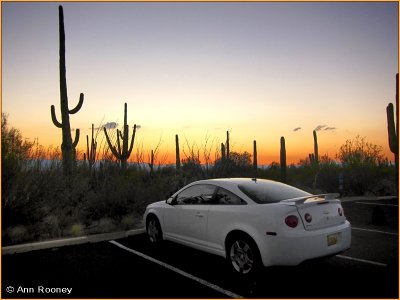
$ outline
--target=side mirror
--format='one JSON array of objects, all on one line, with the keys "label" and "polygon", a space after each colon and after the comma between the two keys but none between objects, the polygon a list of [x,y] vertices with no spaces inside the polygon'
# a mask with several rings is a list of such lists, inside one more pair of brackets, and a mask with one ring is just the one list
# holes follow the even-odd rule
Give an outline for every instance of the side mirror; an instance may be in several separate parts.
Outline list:
[{"label": "side mirror", "polygon": [[167,204],[172,205],[176,205],[177,203],[176,197],[171,197],[167,199],[166,202]]}]

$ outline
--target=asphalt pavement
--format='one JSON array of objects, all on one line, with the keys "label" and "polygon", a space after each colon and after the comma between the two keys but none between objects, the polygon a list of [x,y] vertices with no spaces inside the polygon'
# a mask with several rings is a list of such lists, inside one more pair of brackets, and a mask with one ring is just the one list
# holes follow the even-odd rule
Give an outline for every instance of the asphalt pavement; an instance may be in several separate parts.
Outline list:
[{"label": "asphalt pavement", "polygon": [[106,241],[54,248],[9,255],[2,255],[2,275],[1,298],[180,298],[356,298],[399,298],[398,285],[398,200],[394,199],[377,202],[360,200],[342,203],[346,214],[352,225],[352,244],[351,249],[339,255],[326,260],[307,262],[295,267],[275,267],[265,268],[256,278],[246,281],[232,274],[223,258],[205,253],[183,246],[168,242],[164,243],[163,248],[155,248],[147,242],[146,236],[142,234]]}]

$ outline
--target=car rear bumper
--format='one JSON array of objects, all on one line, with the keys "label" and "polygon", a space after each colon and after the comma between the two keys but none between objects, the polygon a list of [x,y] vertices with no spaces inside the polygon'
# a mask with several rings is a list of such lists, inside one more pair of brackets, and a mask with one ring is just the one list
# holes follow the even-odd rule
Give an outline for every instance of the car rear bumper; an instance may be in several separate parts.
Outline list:
[{"label": "car rear bumper", "polygon": [[275,236],[267,236],[264,245],[259,248],[264,266],[282,265],[297,265],[306,260],[322,257],[334,255],[349,249],[351,244],[351,225],[347,220],[345,223],[338,226],[312,231],[303,231],[294,235],[282,233]]}]

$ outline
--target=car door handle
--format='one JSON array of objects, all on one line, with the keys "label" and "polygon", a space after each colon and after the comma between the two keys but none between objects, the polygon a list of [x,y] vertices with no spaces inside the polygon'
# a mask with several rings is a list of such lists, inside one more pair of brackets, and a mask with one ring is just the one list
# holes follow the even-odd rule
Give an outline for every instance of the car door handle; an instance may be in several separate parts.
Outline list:
[{"label": "car door handle", "polygon": [[204,214],[203,214],[199,212],[198,211],[195,215],[196,217],[200,217],[200,218],[204,217]]}]

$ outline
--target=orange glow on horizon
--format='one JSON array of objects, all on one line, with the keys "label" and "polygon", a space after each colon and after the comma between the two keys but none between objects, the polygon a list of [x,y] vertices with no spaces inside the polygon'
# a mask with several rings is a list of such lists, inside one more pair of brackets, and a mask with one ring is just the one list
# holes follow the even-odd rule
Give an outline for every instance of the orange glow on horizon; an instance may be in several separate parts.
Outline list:
[{"label": "orange glow on horizon", "polygon": [[[279,163],[280,161],[280,150],[278,144],[278,147],[266,149],[258,149],[257,160],[259,165],[269,165],[274,162]],[[307,158],[309,153],[313,153],[313,149],[304,147],[300,148],[295,152],[290,149],[286,146],[287,156],[286,160],[288,165],[293,164],[298,165],[302,159],[303,160]],[[57,152],[61,153],[61,141],[57,145],[57,142],[47,143],[42,143],[47,140],[40,138],[37,140],[29,138],[28,140],[32,142],[39,142],[39,147],[41,147],[45,156],[44,158],[49,159]],[[167,149],[160,147],[155,161],[155,165],[160,164],[175,164],[175,148],[172,150],[171,148]],[[135,145],[129,159],[130,162],[137,162],[137,155],[139,151],[143,159],[143,163],[148,163],[151,149],[145,148],[139,150]],[[83,148],[82,141],[77,149],[78,159],[83,159],[83,154],[86,153],[86,144]],[[216,158],[220,158],[220,151],[211,151],[209,156],[210,158],[209,163],[213,164]],[[390,150],[383,148],[382,154],[390,161],[394,161],[394,157]],[[241,153],[248,152],[251,156],[251,164],[253,161],[253,151],[250,147],[241,151],[237,151],[234,149],[230,152],[236,152]],[[319,154],[320,156],[327,155],[332,159],[335,159],[337,151],[332,153],[320,152],[325,148],[321,148]],[[203,153],[199,150],[200,163],[205,164],[206,162]],[[187,158],[181,149],[180,154],[181,161]],[[100,152],[98,155],[99,159],[102,159]],[[86,136],[85,138],[85,145],[86,143]]]}]

